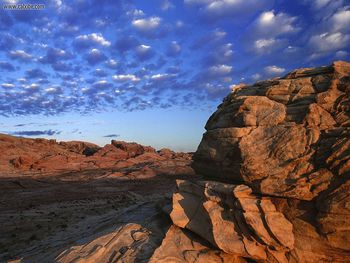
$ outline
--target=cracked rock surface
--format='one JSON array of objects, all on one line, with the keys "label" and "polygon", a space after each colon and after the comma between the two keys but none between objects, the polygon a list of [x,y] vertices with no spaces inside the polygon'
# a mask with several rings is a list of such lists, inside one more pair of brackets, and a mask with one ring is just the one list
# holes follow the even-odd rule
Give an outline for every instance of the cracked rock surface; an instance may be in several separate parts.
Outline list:
[{"label": "cracked rock surface", "polygon": [[[177,180],[177,191],[173,196],[173,206],[170,215],[174,225],[155,254],[159,256],[161,250],[165,253],[171,248],[184,251],[179,245],[174,245],[175,240],[181,239],[184,233],[189,233],[198,239],[208,243],[212,252],[216,250],[235,257],[232,261],[239,260],[250,262],[350,262],[350,63],[337,61],[330,66],[295,70],[284,77],[259,82],[252,85],[239,85],[234,87],[232,91],[209,119],[205,127],[206,131],[194,156],[192,166],[197,174],[204,176],[199,180]],[[186,256],[175,262],[195,262],[201,258],[197,256],[189,260]],[[210,262],[226,262],[220,258],[215,258]]]},{"label": "cracked rock surface", "polygon": [[257,193],[283,197],[289,197],[304,200],[312,200],[336,181],[345,179],[350,167],[349,157],[350,115],[350,64],[345,62],[335,62],[332,66],[310,69],[300,69],[287,74],[284,78],[262,81],[252,85],[241,85],[235,88],[232,93],[226,97],[215,113],[211,116],[206,125],[206,131],[194,157],[194,167],[196,172],[210,178],[232,183],[246,183]]},{"label": "cracked rock surface", "polygon": [[295,70],[284,77],[259,82],[252,85],[237,85],[206,123],[206,131],[192,161],[191,154],[173,152],[167,149],[156,151],[152,148],[133,143],[114,141],[103,147],[81,142],[63,142],[23,139],[0,135],[0,150],[8,154],[0,159],[0,204],[1,242],[0,260],[17,259],[13,262],[161,262],[288,263],[350,263],[350,63],[338,61],[326,67]]}]

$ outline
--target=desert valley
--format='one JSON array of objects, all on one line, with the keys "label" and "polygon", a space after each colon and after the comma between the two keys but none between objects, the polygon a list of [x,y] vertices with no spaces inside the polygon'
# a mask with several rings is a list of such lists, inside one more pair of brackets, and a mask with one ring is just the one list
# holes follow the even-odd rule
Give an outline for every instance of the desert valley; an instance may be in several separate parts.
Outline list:
[{"label": "desert valley", "polygon": [[88,142],[76,141],[59,142],[55,140],[24,138],[0,134],[0,262],[204,262],[249,262],[290,263],[350,262],[350,62],[337,61],[328,66],[297,69],[280,78],[267,79],[251,85],[236,85],[205,124],[206,131],[195,153],[174,152],[168,149],[157,150],[137,143],[114,140],[102,147]]}]

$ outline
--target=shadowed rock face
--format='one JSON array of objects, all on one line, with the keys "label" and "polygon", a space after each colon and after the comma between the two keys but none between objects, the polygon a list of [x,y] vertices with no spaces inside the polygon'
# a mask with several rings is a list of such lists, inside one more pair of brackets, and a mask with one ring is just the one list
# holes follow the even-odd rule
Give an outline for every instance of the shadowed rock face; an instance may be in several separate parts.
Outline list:
[{"label": "shadowed rock face", "polygon": [[157,249],[151,258],[149,262],[152,263],[185,262],[193,262],[204,263],[211,262],[234,263],[246,263],[247,261],[239,257],[234,255],[228,254],[222,251],[216,249],[212,249],[199,238],[191,233],[175,226],[171,226],[166,235],[161,246]]},{"label": "shadowed rock face", "polygon": [[[177,191],[173,196],[173,207],[170,215],[175,227],[170,229],[160,248],[156,250],[154,257],[158,259],[161,252],[169,256],[170,247],[174,250],[173,255],[178,255],[189,247],[174,246],[174,241],[182,238],[184,234],[178,228],[209,244],[211,251],[219,250],[221,254],[235,256],[235,260],[245,260],[256,262],[350,262],[350,83],[350,64],[345,62],[336,62],[328,67],[296,70],[281,78],[259,82],[253,85],[237,85],[231,94],[227,96],[206,124],[206,132],[193,158],[193,167],[196,173],[203,176],[205,180],[195,181],[177,180]],[[217,257],[210,262],[226,262]],[[174,262],[193,262],[185,258]],[[201,256],[193,256],[193,261],[201,259]]]}]

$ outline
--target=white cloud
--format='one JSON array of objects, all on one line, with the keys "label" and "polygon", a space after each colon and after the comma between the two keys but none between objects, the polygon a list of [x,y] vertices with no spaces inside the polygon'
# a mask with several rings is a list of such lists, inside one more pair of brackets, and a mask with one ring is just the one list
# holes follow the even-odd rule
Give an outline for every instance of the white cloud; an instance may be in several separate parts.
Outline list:
[{"label": "white cloud", "polygon": [[295,32],[299,30],[294,24],[298,18],[292,17],[284,13],[275,14],[274,10],[265,12],[261,13],[254,23],[255,25],[253,30],[255,35],[263,36],[274,37],[284,34],[291,33]]},{"label": "white cloud", "polygon": [[226,32],[222,30],[216,29],[213,33],[213,38],[216,40],[220,40],[224,38],[227,34]]},{"label": "white cloud", "polygon": [[60,0],[54,0],[54,2],[58,8],[59,7],[62,5],[62,1]]},{"label": "white cloud", "polygon": [[74,26],[67,23],[63,23],[59,24],[60,31],[61,29],[63,32],[70,33],[74,33],[78,31],[79,29],[79,27],[74,25]]},{"label": "white cloud", "polygon": [[91,49],[89,52],[89,54],[94,55],[99,55],[102,53],[97,49]]},{"label": "white cloud", "polygon": [[4,0],[5,3],[10,4],[16,4],[20,1],[18,0]]},{"label": "white cloud", "polygon": [[61,88],[57,87],[49,87],[45,89],[45,92],[49,94],[55,94],[60,93],[62,92]]},{"label": "white cloud", "polygon": [[178,29],[183,27],[184,26],[184,22],[180,20],[178,20],[178,22],[177,20],[175,24]]},{"label": "white cloud", "polygon": [[272,38],[268,39],[259,39],[254,42],[254,46],[256,49],[260,49],[267,48],[273,45],[274,43],[275,45],[276,40]]},{"label": "white cloud", "polygon": [[293,17],[287,14],[283,13],[277,13],[273,10],[269,10],[261,13],[253,22],[250,28],[246,34],[247,46],[252,49],[259,54],[267,54],[289,45],[289,40],[284,35],[292,34],[297,32],[301,29],[296,26],[297,17]]},{"label": "white cloud", "polygon": [[172,3],[171,1],[167,0],[163,0],[162,4],[161,5],[161,9],[163,10],[167,10],[175,7]]},{"label": "white cloud", "polygon": [[176,55],[181,52],[181,46],[176,42],[178,41],[172,41],[169,46],[167,53],[168,55],[172,56]]},{"label": "white cloud", "polygon": [[258,20],[259,24],[264,25],[268,25],[274,22],[275,18],[275,16],[273,11],[266,11],[268,12],[264,12],[259,16]]},{"label": "white cloud", "polygon": [[95,25],[98,27],[102,27],[107,25],[107,21],[102,19],[96,19],[95,21]]},{"label": "white cloud", "polygon": [[76,36],[76,41],[81,42],[91,42],[102,45],[102,46],[109,47],[111,44],[111,42],[106,40],[102,35],[101,33],[94,33],[86,35],[81,35],[77,37]]},{"label": "white cloud", "polygon": [[10,53],[11,57],[15,58],[24,59],[22,60],[27,60],[32,58],[32,55],[29,54],[22,50],[14,50],[16,51],[11,51]]},{"label": "white cloud", "polygon": [[232,45],[232,43],[227,43],[225,44],[221,47],[219,49],[220,55],[224,58],[231,58],[233,54]]},{"label": "white cloud", "polygon": [[350,10],[340,10],[333,15],[331,19],[332,21],[332,29],[335,31],[342,31],[342,30],[350,32]]},{"label": "white cloud", "polygon": [[161,18],[155,16],[153,17],[141,19],[137,19],[132,21],[132,25],[136,28],[141,31],[150,31],[155,29],[159,27],[161,20]]},{"label": "white cloud", "polygon": [[345,2],[349,0],[302,0],[305,2],[309,4],[310,8],[313,12],[312,15],[314,19],[318,21],[327,20],[335,13],[345,6],[346,6]]},{"label": "white cloud", "polygon": [[214,1],[212,0],[184,0],[184,3],[187,4],[208,4]]},{"label": "white cloud", "polygon": [[278,75],[283,73],[284,71],[285,73],[285,68],[278,67],[274,65],[270,66],[268,66],[264,68],[265,72],[271,75]]},{"label": "white cloud", "polygon": [[262,75],[258,73],[256,73],[251,76],[252,80],[256,81],[262,79]]},{"label": "white cloud", "polygon": [[151,48],[152,47],[147,45],[141,44],[143,45],[139,45],[137,48],[137,52],[142,53],[148,52]]},{"label": "white cloud", "polygon": [[156,74],[151,76],[150,79],[156,81],[161,81],[169,78],[177,76],[175,75],[177,74],[172,74],[164,73],[162,74]]},{"label": "white cloud", "polygon": [[251,47],[254,52],[261,55],[266,55],[270,53],[288,46],[288,39],[268,38],[261,38],[263,39],[258,39],[253,42]]},{"label": "white cloud", "polygon": [[232,69],[232,66],[230,66],[222,64],[223,65],[219,65],[213,66],[209,68],[209,72],[213,75],[218,76],[223,76],[228,74],[231,73]]},{"label": "white cloud", "polygon": [[14,84],[8,83],[4,83],[0,85],[4,88],[14,88],[15,87]]},{"label": "white cloud", "polygon": [[38,90],[40,86],[40,85],[36,83],[33,83],[29,85],[23,85],[22,87],[26,90],[30,92],[34,92]]},{"label": "white cloud", "polygon": [[288,54],[293,53],[294,53],[300,50],[300,48],[298,47],[293,46],[289,45],[288,47],[284,49],[285,54],[286,53],[290,53]]},{"label": "white cloud", "polygon": [[[310,53],[309,58],[312,60],[319,59],[326,56],[331,56],[335,58],[341,58],[342,51],[346,51],[350,44],[350,6],[346,6],[343,0],[334,0],[330,1],[316,1],[316,7],[326,5],[326,8],[320,9],[318,13],[315,16],[320,22],[316,24],[305,34],[309,37],[308,44],[308,49]],[[336,52],[340,51],[340,53]]]},{"label": "white cloud", "polygon": [[107,80],[100,80],[95,82],[94,81],[93,86],[100,88],[100,87],[104,87],[110,84],[108,82]]},{"label": "white cloud", "polygon": [[339,51],[337,51],[335,55],[337,58],[345,58],[349,56],[349,52],[341,50]]},{"label": "white cloud", "polygon": [[117,66],[118,62],[117,61],[113,59],[108,59],[110,60],[106,61],[106,65],[111,68],[115,68]]},{"label": "white cloud", "polygon": [[314,7],[318,9],[322,8],[329,4],[331,1],[332,0],[315,0],[314,3]]},{"label": "white cloud", "polygon": [[[213,1],[210,1],[206,7],[206,8],[208,12],[219,13],[223,12],[226,10],[234,8],[238,8],[246,1],[242,0],[217,0]],[[247,2],[252,2],[248,0]]]},{"label": "white cloud", "polygon": [[309,41],[309,43],[313,49],[318,52],[328,52],[338,50],[348,46],[350,43],[350,35],[348,34],[343,34],[339,32],[335,32],[337,33],[324,33],[317,35],[312,36]]},{"label": "white cloud", "polygon": [[171,44],[172,49],[176,52],[180,52],[181,50],[181,46],[176,42],[178,41],[172,41]]},{"label": "white cloud", "polygon": [[214,18],[218,19],[223,18],[229,16],[234,19],[239,20],[242,18],[246,19],[250,15],[267,8],[270,6],[271,2],[270,0],[184,0],[185,4],[190,5],[196,5],[200,6],[200,10],[203,15],[208,18]]},{"label": "white cloud", "polygon": [[128,16],[136,17],[134,18],[138,17],[141,17],[145,15],[146,14],[142,11],[144,10],[138,9],[134,9],[129,11],[126,13]]},{"label": "white cloud", "polygon": [[129,81],[136,82],[140,81],[140,78],[139,78],[132,74],[122,74],[118,75],[114,75],[112,78],[114,79],[112,80],[119,81]]},{"label": "white cloud", "polygon": [[137,57],[141,60],[145,60],[149,59],[154,56],[154,53],[151,47],[152,46],[144,45],[143,44],[136,47],[136,53]]}]

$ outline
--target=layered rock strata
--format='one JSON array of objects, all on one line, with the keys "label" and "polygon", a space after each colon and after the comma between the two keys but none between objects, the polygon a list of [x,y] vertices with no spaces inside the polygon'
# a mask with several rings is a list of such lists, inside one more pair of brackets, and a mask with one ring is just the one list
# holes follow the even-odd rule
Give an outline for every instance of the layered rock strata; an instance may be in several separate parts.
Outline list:
[{"label": "layered rock strata", "polygon": [[65,173],[106,169],[118,171],[117,173],[110,173],[110,177],[124,177],[125,179],[148,178],[163,174],[192,174],[191,163],[191,154],[185,153],[177,153],[167,149],[162,149],[158,151],[149,146],[145,146],[132,142],[117,141],[113,140],[108,144],[102,147],[94,144],[80,141],[58,142],[56,140],[36,139],[23,138],[0,134],[0,152],[5,152],[6,154],[0,156],[0,177],[11,177],[41,175],[58,175]]},{"label": "layered rock strata", "polygon": [[[350,63],[338,61],[327,67],[294,70],[284,77],[259,82],[252,85],[236,85],[206,124],[206,132],[193,158],[193,167],[196,173],[205,177],[200,181],[178,181],[178,190],[173,196],[173,207],[170,215],[176,230],[172,229],[154,255],[158,259],[161,251],[167,251],[186,231],[207,243],[211,251],[218,250],[225,255],[234,256],[236,260],[257,262],[350,262],[350,77]],[[174,262],[195,262],[185,257]],[[181,254],[182,247],[178,246],[174,255]],[[221,257],[210,262],[226,262]]]},{"label": "layered rock strata", "polygon": [[232,93],[226,97],[215,113],[211,116],[206,125],[206,131],[194,157],[194,167],[197,173],[202,174],[208,177],[233,183],[243,182],[252,187],[255,191],[263,194],[307,200],[311,200],[321,192],[327,189],[330,184],[345,178],[349,171],[348,151],[350,144],[350,96],[350,64],[343,62],[335,62],[332,66],[310,69],[297,70],[287,74],[284,78],[262,81],[252,85],[241,85],[235,88]]}]

